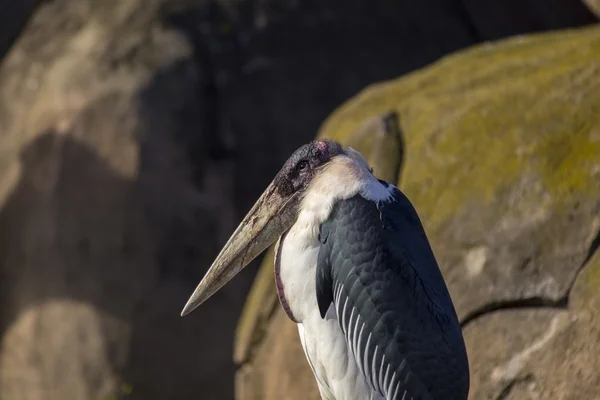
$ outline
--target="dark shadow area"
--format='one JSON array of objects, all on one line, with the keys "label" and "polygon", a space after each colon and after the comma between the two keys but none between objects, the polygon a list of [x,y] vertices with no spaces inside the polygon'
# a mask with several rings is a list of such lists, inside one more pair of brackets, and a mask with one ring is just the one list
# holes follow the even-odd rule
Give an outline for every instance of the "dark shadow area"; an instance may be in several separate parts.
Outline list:
[{"label": "dark shadow area", "polygon": [[144,195],[145,219],[150,225],[154,243],[153,255],[158,273],[156,285],[141,303],[139,311],[133,318],[134,327],[129,365],[124,372],[124,378],[136,388],[129,398],[144,400],[170,398],[192,399],[200,396],[207,399],[227,399],[233,396],[233,377],[235,369],[232,359],[232,347],[237,320],[257,266],[255,262],[193,314],[185,318],[178,316],[183,306],[238,222],[233,204],[233,171],[231,155],[224,151],[219,139],[215,137],[215,122],[213,98],[206,94],[209,78],[202,74],[196,75],[197,58],[176,63],[156,73],[151,81],[137,93],[137,111],[140,124],[136,130],[136,139],[140,146],[138,188]]},{"label": "dark shadow area", "polygon": [[543,6],[536,0],[508,0],[504,1],[494,0],[458,0],[458,3],[462,4],[474,26],[481,41],[494,40],[515,35],[576,27],[591,24],[597,23],[598,19],[585,5],[583,1],[560,0],[552,0],[544,1]]},{"label": "dark shadow area", "polygon": [[[114,95],[97,101],[79,115],[71,131],[66,133],[45,132],[22,152],[20,180],[0,212],[0,335],[5,335],[23,315],[33,315],[40,327],[34,332],[23,330],[20,340],[36,344],[31,348],[14,347],[10,350],[32,359],[36,370],[49,377],[56,376],[56,371],[68,370],[81,359],[94,360],[86,377],[74,375],[59,379],[49,378],[45,390],[61,394],[60,388],[77,387],[80,379],[101,384],[103,376],[113,374],[133,390],[125,398],[138,399],[196,399],[227,399],[233,396],[232,382],[234,371],[231,352],[236,322],[254,272],[252,266],[189,318],[180,318],[180,311],[224,241],[222,229],[230,229],[221,219],[231,218],[230,198],[213,186],[197,186],[187,173],[189,161],[185,153],[191,133],[197,131],[198,118],[189,108],[197,104],[186,95],[194,96],[193,86],[176,88],[177,82],[186,82],[179,65],[156,77],[150,86],[140,93],[139,112],[144,121],[141,126],[132,125],[125,100]],[[204,175],[214,173],[226,181],[227,176],[216,168],[200,163]],[[44,310],[50,305],[69,317],[62,320]],[[86,318],[70,308],[83,307],[90,312]],[[169,88],[174,91],[168,102],[154,90],[164,94]],[[36,364],[36,355],[44,351],[45,365]],[[88,343],[101,343],[102,351]]]},{"label": "dark shadow area", "polygon": [[[69,342],[70,337],[89,334],[95,335],[91,340],[99,340],[105,348],[107,358],[117,372],[123,359],[122,331],[107,318],[99,318],[103,332],[95,332],[80,326],[94,321],[77,319],[45,321],[54,326],[52,338],[42,336],[44,318],[51,318],[37,307],[59,300],[88,305],[121,321],[131,319],[131,299],[140,297],[142,287],[155,278],[147,274],[146,265],[138,256],[143,250],[143,245],[132,229],[139,229],[132,221],[136,216],[130,212],[132,185],[113,171],[92,151],[68,136],[49,132],[42,135],[28,146],[21,155],[21,178],[0,213],[0,334],[4,334],[18,318],[27,311],[37,313],[35,318],[40,326],[39,331],[22,330],[22,340],[35,344],[35,348],[10,349],[14,352],[21,352],[35,363],[35,354],[40,351],[62,353],[64,358],[45,353],[48,359],[65,360],[65,365],[47,365],[45,373],[52,377],[52,371],[67,367],[69,357],[75,358],[78,353],[94,352],[81,343]],[[57,386],[73,384],[79,377],[69,376],[62,382],[48,382]],[[59,347],[48,345],[62,336],[66,337]]]},{"label": "dark shadow area", "polygon": [[[404,169],[406,154],[406,146],[405,135],[401,126],[401,117],[399,113],[395,111],[393,111],[386,114],[383,120],[384,122],[385,130],[384,130],[386,138],[391,139],[396,143],[395,150],[397,153],[397,158],[396,163],[391,167],[394,172],[395,182],[394,184],[399,187],[401,182],[402,173]],[[384,141],[385,144],[388,141]]]},{"label": "dark shadow area", "polygon": [[554,300],[542,297],[530,297],[519,299],[509,300],[493,302],[485,304],[479,308],[474,310],[465,316],[460,322],[461,328],[464,329],[477,319],[489,314],[499,311],[525,309],[538,309],[542,308],[553,309],[565,309],[568,305],[566,297],[558,300]]},{"label": "dark shadow area", "polygon": [[0,63],[32,16],[39,5],[46,0],[24,0],[16,2],[9,0],[0,0]]},{"label": "dark shadow area", "polygon": [[588,252],[584,261],[582,265],[586,265],[588,262],[594,255],[600,246],[600,231],[598,231],[595,236],[588,250]]}]

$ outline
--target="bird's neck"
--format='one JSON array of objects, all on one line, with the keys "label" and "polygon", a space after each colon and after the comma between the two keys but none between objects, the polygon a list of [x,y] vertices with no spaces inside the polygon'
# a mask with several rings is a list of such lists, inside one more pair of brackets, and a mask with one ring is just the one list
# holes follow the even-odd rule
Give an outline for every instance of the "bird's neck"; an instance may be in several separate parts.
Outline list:
[{"label": "bird's neck", "polygon": [[359,159],[343,156],[334,159],[312,182],[305,195],[296,221],[288,232],[281,239],[276,252],[275,274],[280,302],[290,318],[297,323],[319,314],[315,289],[316,285],[315,280],[318,254],[320,246],[319,237],[320,226],[329,216],[336,202],[350,198],[357,194],[374,201],[384,201],[392,197],[391,189],[379,182],[370,172],[367,165]]}]

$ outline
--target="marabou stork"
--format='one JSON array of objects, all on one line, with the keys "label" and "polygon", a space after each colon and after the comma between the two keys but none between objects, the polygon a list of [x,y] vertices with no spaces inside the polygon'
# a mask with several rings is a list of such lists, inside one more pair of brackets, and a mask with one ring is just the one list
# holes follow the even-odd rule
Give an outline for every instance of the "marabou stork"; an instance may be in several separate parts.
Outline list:
[{"label": "marabou stork", "polygon": [[344,149],[336,141],[316,140],[298,149],[289,159],[230,238],[183,309],[182,315],[186,315],[209,298],[277,239],[275,255],[275,280],[280,303],[291,320],[297,323],[300,339],[323,400],[467,400],[469,388],[469,367],[462,333],[452,301],[417,213],[406,196],[393,185],[377,179],[363,156],[352,148]]}]

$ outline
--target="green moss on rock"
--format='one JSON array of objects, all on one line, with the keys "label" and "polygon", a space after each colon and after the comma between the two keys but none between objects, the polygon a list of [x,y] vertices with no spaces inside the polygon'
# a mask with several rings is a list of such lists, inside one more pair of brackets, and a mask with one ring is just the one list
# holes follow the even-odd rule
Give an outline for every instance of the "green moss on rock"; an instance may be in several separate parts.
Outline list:
[{"label": "green moss on rock", "polygon": [[320,136],[342,140],[367,118],[391,108],[400,113],[406,144],[406,167],[402,174],[401,187],[414,202],[431,230],[435,230],[462,208],[474,203],[489,204],[524,174],[532,174],[540,178],[553,201],[561,201],[571,193],[592,190],[599,184],[590,165],[597,162],[600,147],[600,28],[594,27],[574,31],[514,38],[497,44],[487,44],[444,58],[431,67],[392,81],[372,86],[337,110],[324,124]]}]

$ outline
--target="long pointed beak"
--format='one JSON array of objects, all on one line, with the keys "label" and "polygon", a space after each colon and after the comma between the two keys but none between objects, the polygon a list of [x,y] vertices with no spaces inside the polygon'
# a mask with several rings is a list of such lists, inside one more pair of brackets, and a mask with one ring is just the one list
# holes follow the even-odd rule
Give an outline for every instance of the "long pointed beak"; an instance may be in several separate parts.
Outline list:
[{"label": "long pointed beak", "polygon": [[214,294],[228,282],[261,253],[273,243],[286,231],[290,229],[296,218],[299,201],[299,195],[295,193],[288,197],[283,197],[277,192],[275,184],[271,183],[246,216],[225,245],[195,290],[180,314],[183,316],[187,315]]}]

